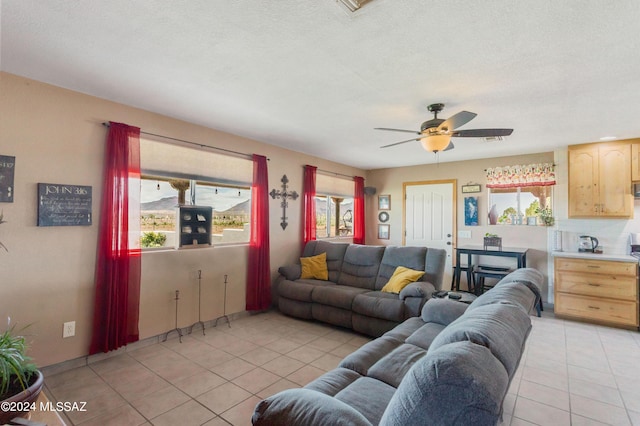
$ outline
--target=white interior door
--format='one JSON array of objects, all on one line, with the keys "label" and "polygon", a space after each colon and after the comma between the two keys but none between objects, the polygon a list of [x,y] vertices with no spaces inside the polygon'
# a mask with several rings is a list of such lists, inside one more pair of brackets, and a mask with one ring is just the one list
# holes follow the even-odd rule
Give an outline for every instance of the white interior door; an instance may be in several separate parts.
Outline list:
[{"label": "white interior door", "polygon": [[424,246],[432,248],[440,248],[447,251],[447,259],[443,288],[448,288],[447,284],[451,278],[452,260],[454,236],[454,208],[455,182],[446,182],[440,183],[429,183],[405,184],[405,245],[410,246]]}]

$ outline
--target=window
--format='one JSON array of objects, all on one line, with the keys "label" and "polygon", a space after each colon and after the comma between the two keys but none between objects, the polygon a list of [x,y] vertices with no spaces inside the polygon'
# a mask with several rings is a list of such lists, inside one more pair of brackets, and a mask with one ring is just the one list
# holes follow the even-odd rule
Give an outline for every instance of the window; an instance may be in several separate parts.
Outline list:
[{"label": "window", "polygon": [[354,182],[348,178],[343,178],[335,176],[318,173],[316,177],[316,236],[318,239],[340,237],[353,237]]},{"label": "window", "polygon": [[552,186],[523,186],[521,187],[499,188],[489,188],[489,224],[530,225],[536,225],[541,224],[540,214],[540,210],[544,208],[551,208],[552,190]]},{"label": "window", "polygon": [[348,198],[325,195],[316,195],[316,234],[317,238],[347,237],[353,236],[353,197]]},{"label": "window", "polygon": [[487,185],[489,193],[489,224],[533,225],[542,224],[548,225],[550,218],[552,222],[552,188],[555,184],[555,166],[551,163],[536,163],[536,164],[505,166],[486,169]]},{"label": "window", "polygon": [[[211,206],[213,210],[212,244],[249,242],[250,231],[252,162],[247,159],[218,154],[204,149],[198,149],[156,141],[141,139],[141,218],[142,246],[147,248],[156,247],[175,247],[176,229],[176,208],[180,202],[204,206]],[[179,197],[184,197],[184,201],[179,201]]]}]

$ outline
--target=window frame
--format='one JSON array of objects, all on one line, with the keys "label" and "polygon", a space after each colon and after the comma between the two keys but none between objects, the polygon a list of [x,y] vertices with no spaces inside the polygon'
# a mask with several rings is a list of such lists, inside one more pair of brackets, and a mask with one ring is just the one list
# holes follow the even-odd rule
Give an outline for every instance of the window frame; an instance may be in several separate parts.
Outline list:
[{"label": "window frame", "polygon": [[[524,185],[505,188],[487,188],[487,212],[490,214],[492,207],[498,203],[492,203],[492,196],[496,194],[514,194],[515,198],[516,220],[516,224],[512,223],[498,222],[503,215],[505,210],[498,212],[498,217],[495,224],[491,224],[489,219],[488,225],[494,226],[501,225],[531,226],[534,223],[528,223],[529,217],[537,217],[535,225],[540,225],[540,215],[539,213],[534,216],[526,216],[526,209],[532,205],[523,206],[522,193],[530,193],[538,202],[541,209],[544,206],[553,209],[553,185]],[[526,189],[539,188],[544,189],[544,193],[537,195],[532,191]],[[545,202],[541,203],[541,197],[545,197]]]},{"label": "window frame", "polygon": [[[353,239],[353,208],[344,211],[340,210],[340,214],[343,216],[349,211],[351,211],[352,218],[350,231],[348,234],[332,235],[335,225],[340,223],[343,219],[338,217],[338,209],[335,208],[335,199],[338,198],[342,199],[341,204],[350,199],[352,205],[354,202],[354,196],[336,195],[320,193],[316,193],[315,197],[316,211],[316,239],[321,240],[330,240]],[[327,205],[325,216],[326,228],[324,235],[320,235],[318,228],[318,205],[321,198],[326,198],[325,202]],[[333,219],[335,222],[331,223]]]},{"label": "window frame", "polygon": [[[157,174],[143,173],[140,175],[141,186],[140,190],[142,194],[142,181],[157,181],[168,182],[173,179],[188,180],[190,183],[189,188],[185,194],[185,201],[187,205],[207,206],[207,204],[199,204],[195,203],[197,196],[197,185],[221,188],[233,188],[242,191],[248,191],[249,196],[248,199],[252,203],[251,190],[251,186],[247,186],[239,184],[221,183],[215,180],[215,177],[208,177],[198,176],[198,179],[188,178],[181,174],[173,175],[168,172],[161,175]],[[182,250],[183,248],[176,247],[175,245],[167,245],[159,247],[143,247],[141,244],[141,250],[145,252],[173,250]],[[250,235],[246,241],[222,242],[211,243],[209,248],[213,247],[247,245],[249,244]],[[178,206],[177,204],[174,209],[174,230],[166,232],[176,232],[177,222],[178,218],[175,215],[175,210]],[[154,230],[145,230],[141,229],[140,239],[142,240],[143,235],[148,232],[159,232]],[[213,237],[215,214],[212,217],[212,237]],[[250,210],[248,216],[248,222],[242,222],[251,224],[250,214]],[[142,223],[142,209],[140,219]],[[175,190],[177,195],[179,190]],[[142,204],[141,197],[140,198],[140,204]]]}]

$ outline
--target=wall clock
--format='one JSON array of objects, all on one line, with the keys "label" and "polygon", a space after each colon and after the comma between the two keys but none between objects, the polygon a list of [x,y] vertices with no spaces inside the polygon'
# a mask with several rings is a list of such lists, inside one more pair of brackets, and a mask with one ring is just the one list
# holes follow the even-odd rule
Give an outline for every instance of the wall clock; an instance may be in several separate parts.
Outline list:
[{"label": "wall clock", "polygon": [[385,211],[381,212],[380,212],[378,216],[379,221],[383,223],[387,222],[389,219],[389,213]]}]

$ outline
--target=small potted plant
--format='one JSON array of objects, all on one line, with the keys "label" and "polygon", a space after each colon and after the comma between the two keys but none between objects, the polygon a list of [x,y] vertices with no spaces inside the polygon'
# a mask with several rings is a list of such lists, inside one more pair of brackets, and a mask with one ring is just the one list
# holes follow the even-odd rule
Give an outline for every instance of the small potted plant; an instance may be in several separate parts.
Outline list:
[{"label": "small potted plant", "polygon": [[35,407],[35,402],[42,389],[44,382],[43,375],[32,362],[31,358],[26,355],[26,345],[24,336],[16,334],[15,329],[9,318],[6,330],[0,334],[0,407],[0,424],[8,423],[12,419]]},{"label": "small potted plant", "polygon": [[542,208],[538,207],[536,210],[536,213],[540,218],[544,226],[553,226],[555,222],[555,218],[553,217],[553,213],[551,208],[547,207]]},{"label": "small potted plant", "polygon": [[487,250],[489,246],[490,247],[496,247],[500,250],[502,250],[502,238],[497,235],[498,234],[490,233],[486,233],[484,237],[484,249]]}]

